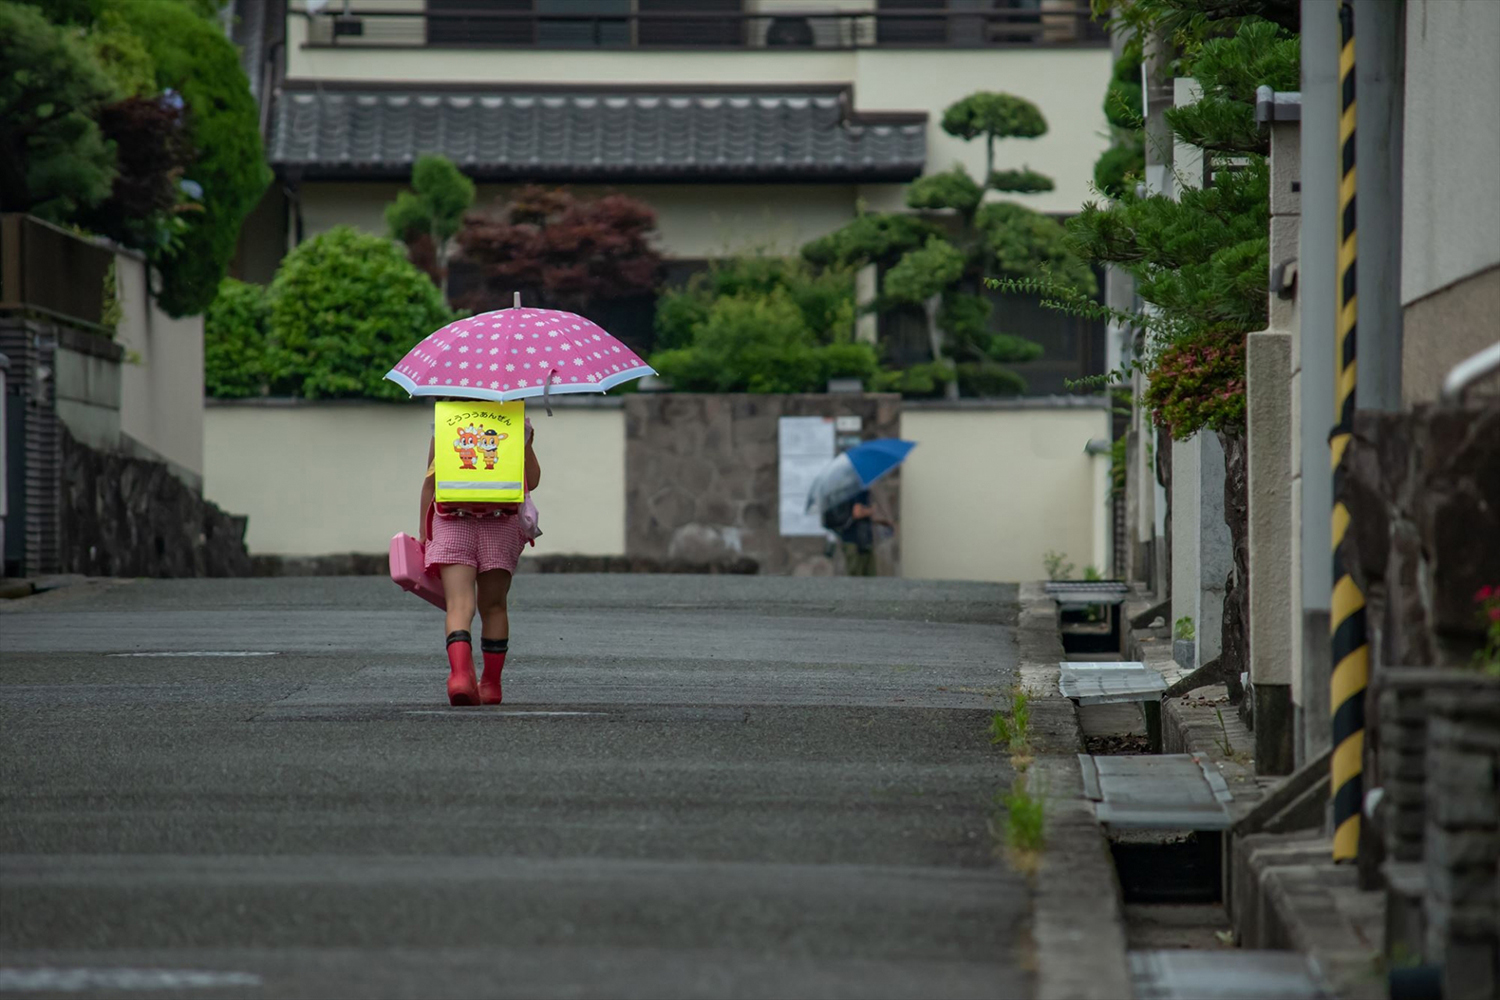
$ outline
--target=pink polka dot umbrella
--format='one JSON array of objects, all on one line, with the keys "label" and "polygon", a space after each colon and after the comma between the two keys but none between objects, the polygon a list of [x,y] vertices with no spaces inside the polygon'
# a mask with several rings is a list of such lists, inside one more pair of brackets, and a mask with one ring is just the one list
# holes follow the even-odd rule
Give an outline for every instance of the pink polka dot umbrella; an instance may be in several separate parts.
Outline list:
[{"label": "pink polka dot umbrella", "polygon": [[386,376],[415,396],[438,396],[503,402],[532,397],[585,392],[602,393],[629,380],[656,374],[636,353],[588,319],[570,312],[521,307],[518,293],[515,307],[483,313],[451,323],[430,334],[406,354]]}]

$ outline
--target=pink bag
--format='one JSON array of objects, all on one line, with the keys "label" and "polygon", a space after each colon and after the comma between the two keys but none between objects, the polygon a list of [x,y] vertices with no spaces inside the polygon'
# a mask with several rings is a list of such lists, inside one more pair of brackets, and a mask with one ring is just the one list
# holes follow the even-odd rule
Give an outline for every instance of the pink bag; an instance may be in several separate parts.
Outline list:
[{"label": "pink bag", "polygon": [[442,610],[447,610],[441,579],[426,570],[423,543],[405,533],[398,533],[391,541],[389,556],[390,572],[393,581],[403,589],[427,601]]}]

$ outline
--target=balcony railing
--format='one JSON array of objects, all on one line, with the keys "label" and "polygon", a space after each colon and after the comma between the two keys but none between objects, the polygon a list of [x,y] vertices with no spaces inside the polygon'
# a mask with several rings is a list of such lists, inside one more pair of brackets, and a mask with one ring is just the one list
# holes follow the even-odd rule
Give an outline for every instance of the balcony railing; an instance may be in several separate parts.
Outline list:
[{"label": "balcony railing", "polygon": [[623,1],[618,9],[609,4],[556,5],[541,10],[524,0],[512,4],[487,0],[428,0],[424,10],[359,7],[334,1],[315,14],[294,10],[309,20],[307,45],[321,47],[440,47],[445,48],[723,50],[842,50],[864,48],[976,48],[1105,45],[1108,38],[1102,25],[1092,20],[1088,5],[1067,0],[1000,0],[993,6],[966,4],[882,6],[876,9],[840,10],[814,6],[752,11],[735,9],[651,10]]}]

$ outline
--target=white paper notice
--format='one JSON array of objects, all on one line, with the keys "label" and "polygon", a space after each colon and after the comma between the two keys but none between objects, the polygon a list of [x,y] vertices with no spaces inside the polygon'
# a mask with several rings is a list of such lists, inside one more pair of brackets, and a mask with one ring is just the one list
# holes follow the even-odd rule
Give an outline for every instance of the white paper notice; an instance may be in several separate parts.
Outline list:
[{"label": "white paper notice", "polygon": [[809,512],[805,510],[809,487],[835,455],[835,426],[832,418],[816,417],[780,417],[778,429],[780,533],[784,536],[820,536],[824,533],[820,511]]}]

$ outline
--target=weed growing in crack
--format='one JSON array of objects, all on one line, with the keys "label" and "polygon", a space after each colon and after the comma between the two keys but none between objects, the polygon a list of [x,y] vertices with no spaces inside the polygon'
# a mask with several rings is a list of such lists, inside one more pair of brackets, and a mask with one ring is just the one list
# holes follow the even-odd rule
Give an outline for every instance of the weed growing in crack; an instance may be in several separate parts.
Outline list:
[{"label": "weed growing in crack", "polygon": [[988,825],[998,853],[1003,849],[1014,867],[1026,873],[1034,872],[1040,860],[1040,855],[1045,845],[1045,797],[1040,791],[1033,793],[1027,776],[1018,777],[1008,792],[995,792]]},{"label": "weed growing in crack", "polygon": [[1214,738],[1215,745],[1225,759],[1242,764],[1248,762],[1248,757],[1244,752],[1237,750],[1233,747],[1227,732],[1227,727],[1221,710],[1215,707],[1215,713],[1221,729],[1221,737]]},{"label": "weed growing in crack", "polygon": [[992,744],[1005,747],[1011,754],[1011,762],[1017,771],[1025,771],[1033,760],[1030,743],[1031,693],[1017,684],[1010,689],[1008,699],[1008,712],[996,712],[992,717],[990,735]]}]

